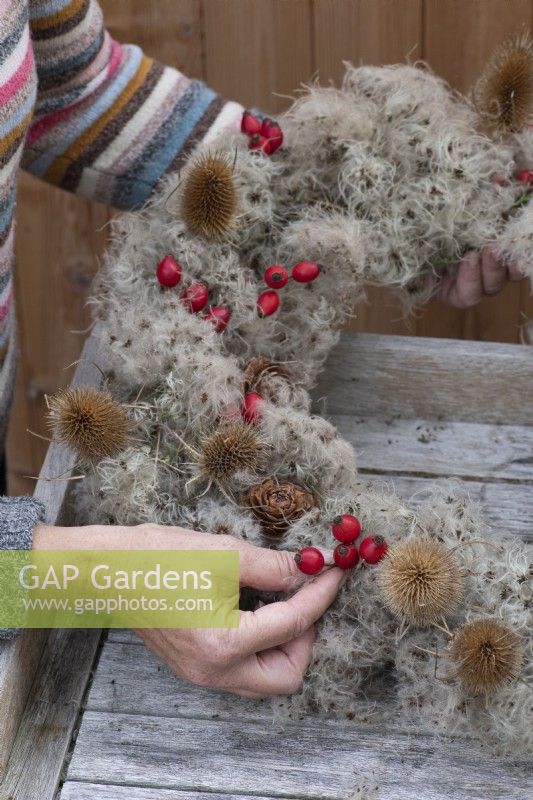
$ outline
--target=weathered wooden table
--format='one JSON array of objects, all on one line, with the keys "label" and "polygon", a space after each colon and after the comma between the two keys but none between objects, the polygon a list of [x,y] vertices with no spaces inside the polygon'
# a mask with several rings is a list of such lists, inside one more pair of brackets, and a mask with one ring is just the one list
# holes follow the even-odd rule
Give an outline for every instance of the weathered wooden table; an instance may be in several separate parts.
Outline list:
[{"label": "weathered wooden table", "polygon": [[[378,787],[378,800],[530,800],[533,796],[532,763],[523,757],[501,762],[466,742],[407,735],[400,727],[317,721],[314,717],[278,730],[264,705],[190,686],[176,679],[131,632],[55,631],[46,636],[32,632],[0,651],[0,721],[4,758],[12,751],[0,790],[0,800],[194,800],[272,800],[276,798],[337,799],[350,797],[350,785],[361,778]],[[371,479],[389,480],[407,496],[449,475],[459,477],[470,495],[484,504],[491,527],[533,540],[533,349],[512,345],[346,334],[331,358],[323,380],[316,393],[318,407],[327,395],[327,413],[357,448],[361,473]],[[50,520],[69,521],[63,483],[40,481],[36,492],[47,502]],[[53,445],[42,471],[43,478],[60,474],[73,463],[69,453]],[[90,343],[76,382],[96,382],[94,344]]]}]

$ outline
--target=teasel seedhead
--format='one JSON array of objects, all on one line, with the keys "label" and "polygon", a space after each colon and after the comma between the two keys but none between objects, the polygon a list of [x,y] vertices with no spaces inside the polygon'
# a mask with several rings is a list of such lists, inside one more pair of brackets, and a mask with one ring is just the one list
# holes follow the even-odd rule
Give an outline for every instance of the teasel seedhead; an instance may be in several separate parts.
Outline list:
[{"label": "teasel seedhead", "polygon": [[91,388],[61,389],[48,400],[48,424],[52,431],[54,439],[68,446],[81,458],[88,461],[97,461],[107,457],[116,457],[127,445],[132,426],[123,408],[112,396],[109,392]]},{"label": "teasel seedhead", "polygon": [[463,593],[463,579],[461,569],[453,553],[437,540],[422,538],[409,537],[390,547],[378,570],[378,581],[383,602],[395,616],[412,624],[424,626],[436,622],[454,612],[458,605]]},{"label": "teasel seedhead", "polygon": [[224,484],[237,472],[245,471],[254,473],[262,466],[266,453],[266,445],[262,436],[256,427],[239,421],[222,424],[214,433],[207,436],[201,441],[198,462],[201,474],[207,479]]},{"label": "teasel seedhead", "polygon": [[483,617],[469,621],[456,630],[449,646],[448,654],[455,668],[457,677],[466,689],[475,693],[483,692],[488,693],[498,689],[507,682],[518,677],[521,670],[523,654],[521,637],[506,623],[495,617]]},{"label": "teasel seedhead", "polygon": [[520,131],[533,116],[533,38],[526,32],[506,40],[495,52],[474,88],[473,95],[476,106],[483,121],[503,133]]},{"label": "teasel seedhead", "polygon": [[190,232],[211,239],[221,238],[232,227],[237,209],[237,194],[232,165],[223,157],[208,154],[200,157],[193,164],[185,179],[181,203],[181,213]]}]

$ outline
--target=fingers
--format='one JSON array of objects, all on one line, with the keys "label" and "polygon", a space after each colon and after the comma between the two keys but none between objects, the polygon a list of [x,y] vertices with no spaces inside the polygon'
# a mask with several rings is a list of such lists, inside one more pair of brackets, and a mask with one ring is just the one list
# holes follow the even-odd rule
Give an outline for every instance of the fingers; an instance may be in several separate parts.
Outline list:
[{"label": "fingers", "polygon": [[442,276],[436,295],[441,301],[455,308],[466,309],[476,304],[485,296],[493,296],[502,290],[508,280],[516,281],[522,279],[523,275],[515,264],[503,262],[496,245],[490,245],[480,253],[472,251],[466,254],[459,264],[456,273],[446,273]]},{"label": "fingers", "polygon": [[289,551],[279,551],[258,547],[243,543],[243,546],[239,546],[240,558],[240,577],[241,585],[269,591],[278,591],[289,592],[302,583],[303,575],[298,569],[294,557],[294,553]]},{"label": "fingers", "polygon": [[311,627],[297,638],[276,648],[269,649],[249,656],[228,675],[228,690],[241,695],[256,698],[284,694],[291,694],[297,691],[302,684],[303,678],[311,659],[314,640],[314,629]]},{"label": "fingers", "polygon": [[245,653],[250,654],[281,645],[299,637],[315,623],[332,603],[346,577],[346,573],[336,567],[327,570],[311,581],[306,582],[293,596],[286,600],[264,606],[253,612],[242,612],[241,623],[236,636],[235,644]]},{"label": "fingers", "polygon": [[493,295],[499,293],[503,288],[507,280],[507,267],[499,260],[495,256],[493,248],[487,247],[481,252],[481,272],[483,291],[486,295]]},{"label": "fingers", "polygon": [[447,297],[447,302],[451,305],[457,308],[462,309],[468,308],[478,303],[483,298],[483,285],[480,258],[480,255],[476,251],[471,251],[465,255],[459,264],[455,279],[450,285]]}]

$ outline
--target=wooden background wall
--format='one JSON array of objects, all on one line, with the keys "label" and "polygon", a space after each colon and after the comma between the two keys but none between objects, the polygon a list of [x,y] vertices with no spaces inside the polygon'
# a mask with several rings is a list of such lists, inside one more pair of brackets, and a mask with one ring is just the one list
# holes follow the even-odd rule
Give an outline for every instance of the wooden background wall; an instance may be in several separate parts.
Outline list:
[{"label": "wooden background wall", "polygon": [[[343,59],[380,64],[421,57],[455,86],[466,89],[476,77],[493,48],[507,35],[533,25],[533,0],[102,0],[108,27],[117,39],[139,43],[149,54],[205,81],[227,97],[274,112],[282,111],[289,102],[286,96],[317,72],[323,82],[340,79]],[[79,332],[89,325],[89,313],[83,305],[105,241],[109,210],[78,199],[24,176],[18,203],[18,229],[17,284],[22,359],[8,446],[11,493],[31,492],[34,485],[23,476],[37,474],[47,444],[26,433],[27,428],[44,433],[43,396],[66,384],[72,373],[66,367],[76,359],[84,338]],[[513,284],[500,295],[465,313],[432,304],[415,319],[402,320],[399,308],[389,295],[373,290],[370,304],[360,309],[355,328],[367,331],[508,341],[517,341],[523,319],[533,316],[533,307],[526,284]]]}]

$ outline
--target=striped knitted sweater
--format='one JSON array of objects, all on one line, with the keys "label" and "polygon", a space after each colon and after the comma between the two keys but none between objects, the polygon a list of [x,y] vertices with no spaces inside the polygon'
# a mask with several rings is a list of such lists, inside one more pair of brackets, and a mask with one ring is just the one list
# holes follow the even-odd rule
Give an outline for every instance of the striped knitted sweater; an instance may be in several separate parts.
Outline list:
[{"label": "striped knitted sweater", "polygon": [[12,284],[14,221],[18,165],[37,176],[70,191],[119,208],[130,209],[141,206],[164,174],[175,169],[199,139],[213,136],[222,127],[238,124],[243,108],[235,102],[226,102],[202,83],[147,57],[136,45],[123,45],[113,40],[104,27],[101,10],[96,0],[0,0],[0,435],[5,427],[13,386],[16,348],[15,343]]}]

